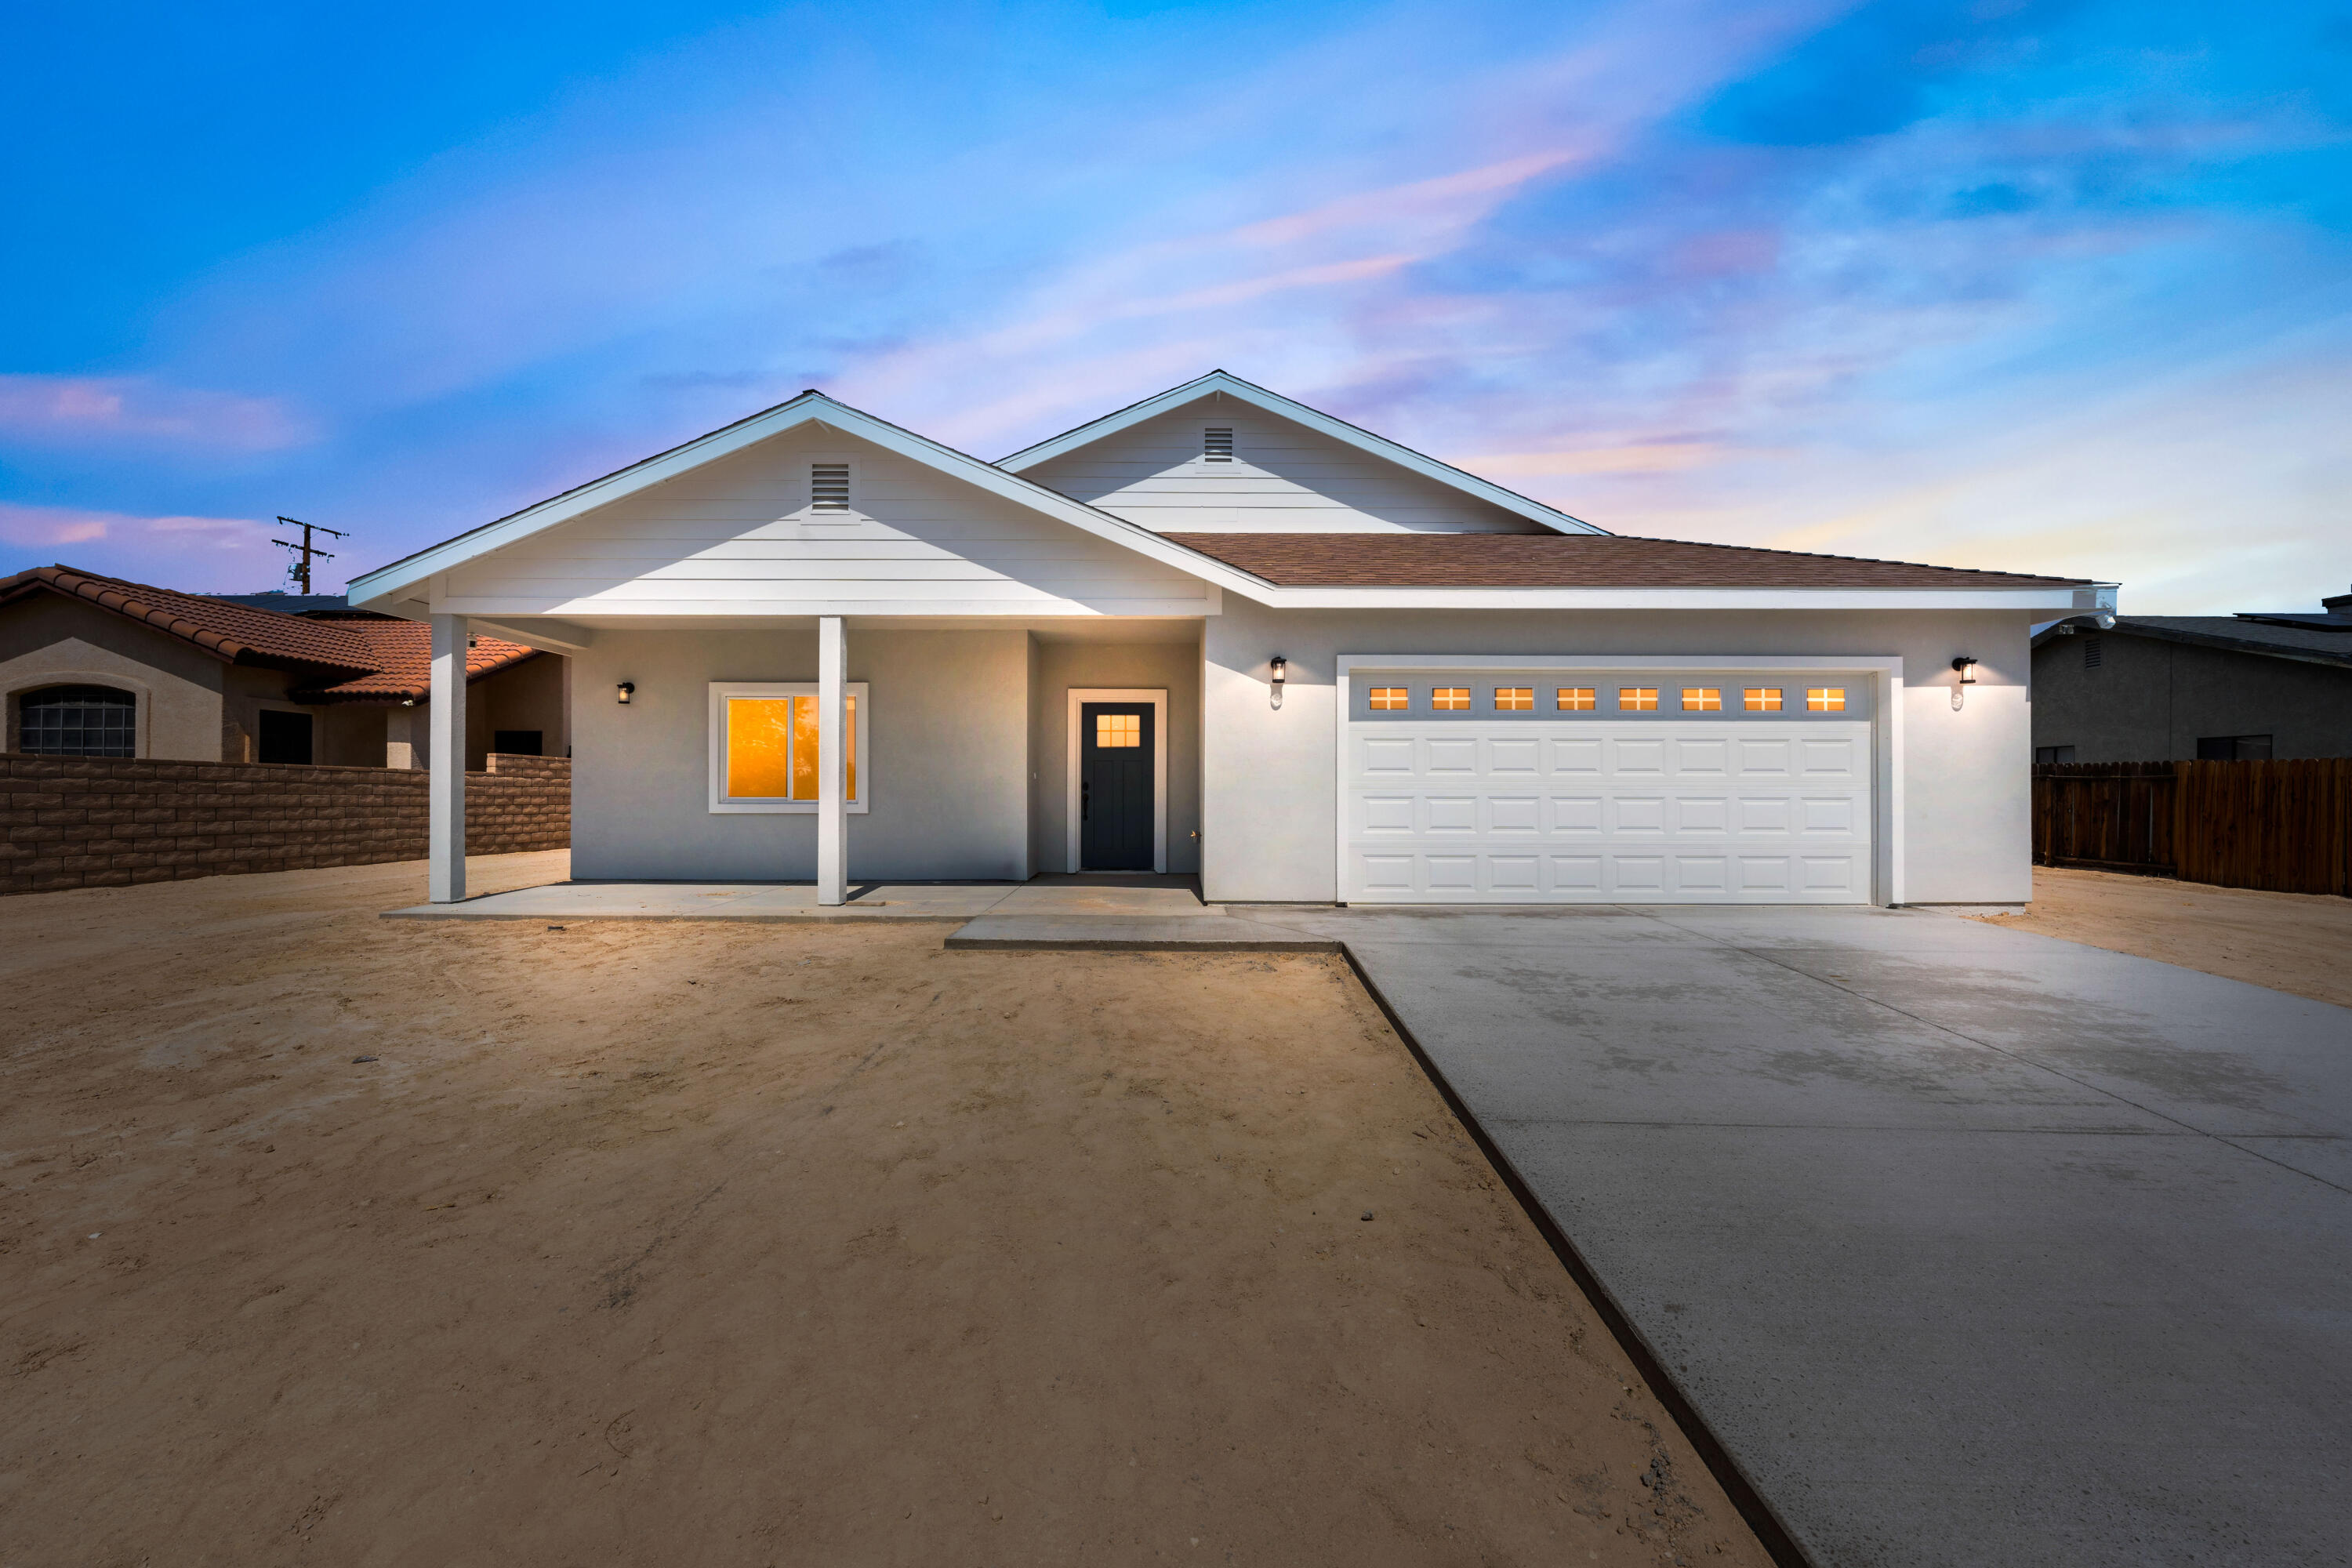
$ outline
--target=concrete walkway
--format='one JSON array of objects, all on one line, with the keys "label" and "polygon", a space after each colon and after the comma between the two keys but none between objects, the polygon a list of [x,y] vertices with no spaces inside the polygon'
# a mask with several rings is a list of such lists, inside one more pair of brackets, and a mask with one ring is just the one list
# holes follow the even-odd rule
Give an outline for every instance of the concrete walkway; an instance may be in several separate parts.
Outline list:
[{"label": "concrete walkway", "polygon": [[2352,1560],[2352,1019],[2351,1011],[2147,961],[1920,910],[1261,911],[1287,929],[1339,938],[1570,1240],[1585,1266],[1802,1547],[1822,1565],[2340,1563]]}]

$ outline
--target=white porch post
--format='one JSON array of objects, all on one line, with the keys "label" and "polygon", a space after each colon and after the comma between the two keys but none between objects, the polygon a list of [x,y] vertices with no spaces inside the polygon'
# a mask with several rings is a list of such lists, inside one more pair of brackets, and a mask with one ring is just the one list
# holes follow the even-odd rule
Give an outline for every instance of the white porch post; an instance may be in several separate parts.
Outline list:
[{"label": "white porch post", "polygon": [[822,906],[844,905],[846,892],[845,641],[842,616],[819,617],[818,646],[818,698],[819,712],[817,902]]},{"label": "white porch post", "polygon": [[429,713],[429,767],[428,900],[435,903],[460,902],[465,897],[465,787],[467,624],[465,616],[436,614],[430,616],[432,661]]}]

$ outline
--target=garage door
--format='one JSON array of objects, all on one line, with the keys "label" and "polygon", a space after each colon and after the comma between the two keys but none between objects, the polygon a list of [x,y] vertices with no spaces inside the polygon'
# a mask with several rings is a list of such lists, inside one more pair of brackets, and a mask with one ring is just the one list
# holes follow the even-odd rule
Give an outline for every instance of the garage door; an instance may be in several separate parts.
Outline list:
[{"label": "garage door", "polygon": [[1364,903],[1849,903],[1869,901],[1872,889],[1872,691],[1868,676],[1762,672],[1365,671],[1351,671],[1346,743],[1346,900]]}]

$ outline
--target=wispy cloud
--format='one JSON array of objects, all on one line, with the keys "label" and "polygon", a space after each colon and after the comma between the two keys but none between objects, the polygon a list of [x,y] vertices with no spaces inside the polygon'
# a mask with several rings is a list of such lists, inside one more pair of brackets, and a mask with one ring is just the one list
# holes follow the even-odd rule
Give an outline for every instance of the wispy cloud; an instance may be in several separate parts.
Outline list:
[{"label": "wispy cloud", "polygon": [[283,574],[283,564],[269,542],[270,527],[255,519],[184,515],[148,516],[68,507],[34,506],[0,502],[0,538],[22,562],[64,559],[68,563],[190,590],[250,591],[271,584]]},{"label": "wispy cloud", "polygon": [[237,452],[272,451],[304,443],[314,434],[308,422],[290,414],[278,399],[173,386],[147,378],[0,374],[0,439],[63,444],[197,446]]}]

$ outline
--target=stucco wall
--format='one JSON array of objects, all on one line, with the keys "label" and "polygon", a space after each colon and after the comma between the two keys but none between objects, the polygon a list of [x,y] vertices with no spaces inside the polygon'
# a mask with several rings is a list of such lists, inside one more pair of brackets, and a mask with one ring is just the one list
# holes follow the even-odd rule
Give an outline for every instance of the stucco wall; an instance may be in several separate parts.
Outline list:
[{"label": "stucco wall", "polygon": [[[604,633],[575,662],[572,742],[576,762],[572,871],[576,878],[807,880],[815,875],[814,815],[712,815],[709,809],[709,685],[715,681],[814,681],[818,670],[814,630]],[[847,637],[847,679],[870,684],[867,752],[870,811],[848,817],[848,874],[854,879],[911,878],[1024,879],[1028,874],[1028,635],[1024,631],[861,632],[853,626]],[[620,681],[636,686],[627,707],[613,700]]]},{"label": "stucco wall", "polygon": [[[1203,893],[1212,900],[1328,901],[1336,891],[1336,659],[1340,654],[1650,655],[1840,655],[1903,658],[1906,902],[2021,901],[2031,895],[2029,616],[2021,612],[1541,612],[1468,615],[1440,612],[1272,611],[1229,594],[1222,615],[1206,620],[1203,703]],[[1979,680],[1955,711],[1950,658],[1963,654],[1979,659]],[[1283,708],[1268,705],[1267,660],[1278,653],[1289,660]]]},{"label": "stucco wall", "polygon": [[1163,689],[1169,693],[1166,710],[1168,871],[1187,874],[1200,869],[1200,727],[1201,650],[1198,644],[1139,644],[1039,641],[1034,706],[1032,808],[1036,827],[1036,868],[1041,870],[1075,870],[1067,862],[1068,692],[1073,689]]},{"label": "stucco wall", "polygon": [[139,697],[142,756],[216,762],[223,759],[223,680],[228,666],[181,640],[134,624],[103,610],[42,594],[0,611],[0,694],[5,698],[5,750],[17,744],[17,697],[26,691],[57,684],[103,684],[131,690]]},{"label": "stucco wall", "polygon": [[[2200,738],[2270,733],[2275,759],[2352,756],[2352,670],[2109,632],[2052,637],[2034,652],[2035,704],[2033,742],[2036,746],[2074,746],[2078,763],[2193,760]],[[2086,668],[2084,650],[2095,641],[2101,662]]]}]

